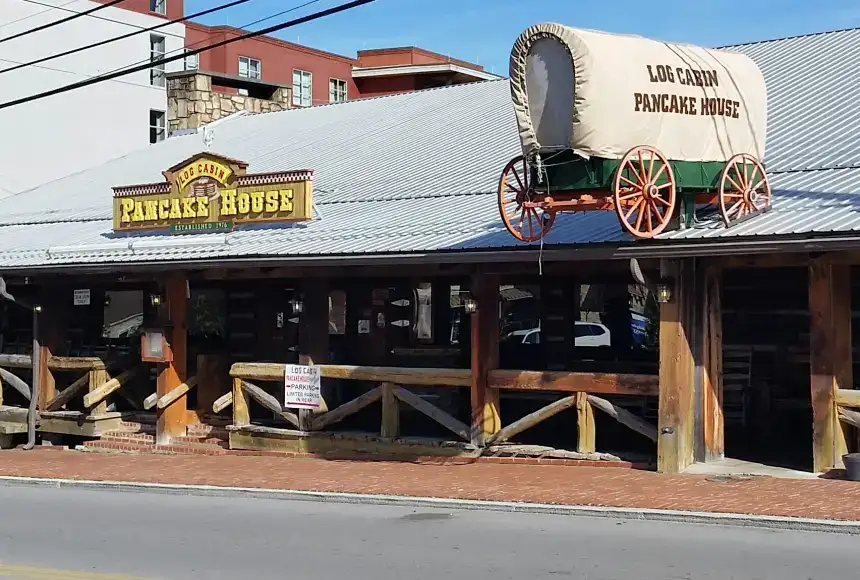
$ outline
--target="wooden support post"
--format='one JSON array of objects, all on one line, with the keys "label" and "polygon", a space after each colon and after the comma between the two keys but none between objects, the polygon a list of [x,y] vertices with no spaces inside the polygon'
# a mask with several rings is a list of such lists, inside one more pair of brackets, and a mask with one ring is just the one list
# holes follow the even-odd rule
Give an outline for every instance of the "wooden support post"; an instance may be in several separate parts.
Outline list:
[{"label": "wooden support post", "polygon": [[472,296],[477,302],[477,311],[472,315],[471,326],[471,368],[472,374],[471,397],[471,443],[483,447],[487,438],[491,437],[501,429],[499,390],[488,387],[488,373],[499,367],[499,275],[482,273],[473,276],[471,287]]},{"label": "wooden support post", "polygon": [[809,268],[811,399],[813,415],[813,468],[816,473],[821,473],[837,467],[842,467],[842,455],[847,452],[846,438],[840,425],[836,404],[836,393],[838,389],[853,389],[852,380],[851,324],[850,266],[814,262]]},{"label": "wooden support post", "polygon": [[[92,369],[88,375],[89,380],[88,393],[94,393],[101,387],[107,383],[110,379],[108,372],[104,369]],[[89,415],[94,416],[104,415],[107,411],[107,398],[103,399],[89,410]]]},{"label": "wooden support post", "polygon": [[577,451],[580,453],[592,453],[596,452],[596,433],[594,419],[594,412],[591,404],[588,400],[588,394],[584,392],[576,393],[577,423],[578,436],[577,439]]},{"label": "wooden support post", "polygon": [[[156,391],[160,399],[187,381],[187,324],[188,290],[187,279],[183,272],[170,277],[166,284],[166,300],[167,316],[171,330],[169,343],[173,354],[173,361],[160,366]],[[187,396],[183,395],[170,406],[157,410],[156,439],[157,444],[168,444],[172,438],[186,435],[188,419],[187,412]]]},{"label": "wooden support post", "polygon": [[[303,311],[300,318],[299,341],[300,363],[305,365],[326,364],[329,358],[329,289],[328,280],[323,278],[304,278],[302,282],[302,293]],[[313,411],[307,409],[303,409],[298,412],[300,428],[306,431],[310,430],[313,417]],[[324,402],[318,412],[322,413],[328,411],[327,407]],[[328,393],[323,391],[323,401]]]},{"label": "wooden support post", "polygon": [[659,384],[658,471],[665,473],[678,473],[692,463],[694,448],[694,376],[695,364],[691,344],[694,313],[693,305],[695,294],[695,261],[691,258],[667,261],[661,266],[662,279],[672,287],[671,301],[660,304]]},{"label": "wooden support post", "polygon": [[64,354],[63,344],[65,340],[65,334],[72,305],[72,296],[69,287],[51,287],[43,291],[42,302],[42,312],[39,317],[39,330],[41,346],[40,367],[40,389],[38,406],[39,410],[46,410],[50,401],[54,399],[57,394],[55,376],[47,364],[52,355]]},{"label": "wooden support post", "polygon": [[250,416],[250,398],[243,388],[243,381],[239,378],[233,378],[233,425],[238,426],[248,425],[251,423]]},{"label": "wooden support post", "polygon": [[723,374],[723,341],[721,296],[722,292],[722,273],[717,264],[711,264],[706,269],[704,277],[702,324],[702,335],[703,375],[702,380],[704,444],[704,461],[715,461],[724,458]]},{"label": "wooden support post", "polygon": [[395,390],[396,385],[389,383],[382,384],[382,414],[381,437],[394,438],[399,437],[400,433],[400,414],[399,401],[395,395]]}]

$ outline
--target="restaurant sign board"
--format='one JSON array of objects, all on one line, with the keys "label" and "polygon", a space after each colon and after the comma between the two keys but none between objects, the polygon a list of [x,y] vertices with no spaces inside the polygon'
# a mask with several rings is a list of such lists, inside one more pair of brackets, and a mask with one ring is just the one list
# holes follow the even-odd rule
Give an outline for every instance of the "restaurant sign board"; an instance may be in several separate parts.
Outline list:
[{"label": "restaurant sign board", "polygon": [[244,224],[311,221],[313,217],[313,170],[303,170],[250,174],[246,172],[247,164],[241,161],[207,153],[201,153],[163,172],[165,181],[157,183],[114,187],[113,214],[113,231],[120,232],[147,230],[166,230],[171,233],[222,232]]}]

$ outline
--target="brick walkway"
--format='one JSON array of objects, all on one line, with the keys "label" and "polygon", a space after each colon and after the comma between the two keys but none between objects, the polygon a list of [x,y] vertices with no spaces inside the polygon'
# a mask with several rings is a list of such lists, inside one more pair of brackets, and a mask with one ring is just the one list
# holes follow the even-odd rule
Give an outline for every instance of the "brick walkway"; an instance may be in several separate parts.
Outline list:
[{"label": "brick walkway", "polygon": [[29,452],[14,450],[0,452],[0,475],[34,477],[187,484],[420,496],[598,506],[652,508],[851,520],[860,521],[860,483],[832,480],[793,480],[762,477],[730,480],[687,475],[669,476],[630,469],[556,466],[552,465],[504,465],[481,463],[458,465],[410,463],[342,461],[243,456],[117,455],[39,449]]}]

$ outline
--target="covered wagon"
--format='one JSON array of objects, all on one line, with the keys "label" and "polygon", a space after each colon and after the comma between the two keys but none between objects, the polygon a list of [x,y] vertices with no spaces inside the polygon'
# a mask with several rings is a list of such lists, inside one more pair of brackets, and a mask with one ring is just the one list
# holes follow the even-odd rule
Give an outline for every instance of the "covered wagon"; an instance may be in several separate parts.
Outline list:
[{"label": "covered wagon", "polygon": [[527,29],[514,44],[510,64],[510,81],[522,152],[503,169],[498,193],[501,216],[509,232],[522,241],[538,241],[548,233],[558,212],[615,210],[623,228],[637,238],[651,238],[664,231],[674,218],[693,218],[696,206],[718,206],[726,226],[768,210],[771,203],[771,191],[764,165],[767,98],[764,78],[756,64],[746,55],[688,45],[667,43],[640,37],[569,28],[558,24],[540,24]]}]

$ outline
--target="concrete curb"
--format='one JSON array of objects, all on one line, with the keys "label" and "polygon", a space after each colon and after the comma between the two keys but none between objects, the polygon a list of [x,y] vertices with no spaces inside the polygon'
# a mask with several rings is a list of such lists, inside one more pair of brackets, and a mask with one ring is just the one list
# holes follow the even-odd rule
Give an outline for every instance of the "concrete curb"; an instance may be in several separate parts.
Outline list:
[{"label": "concrete curb", "polygon": [[721,525],[777,530],[808,531],[860,535],[860,521],[849,521],[723,513],[637,508],[627,508],[508,502],[328,492],[321,492],[193,485],[108,481],[78,480],[0,476],[0,487],[62,488],[139,493],[155,493],[168,495],[263,499],[409,507],[427,509],[451,509],[594,517],[635,520]]}]

